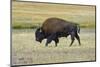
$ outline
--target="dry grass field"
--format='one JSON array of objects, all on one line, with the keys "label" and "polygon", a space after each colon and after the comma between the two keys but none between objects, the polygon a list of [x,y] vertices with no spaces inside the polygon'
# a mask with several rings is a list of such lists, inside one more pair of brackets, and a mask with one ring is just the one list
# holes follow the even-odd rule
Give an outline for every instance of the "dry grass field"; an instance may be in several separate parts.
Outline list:
[{"label": "dry grass field", "polygon": [[[85,61],[95,61],[95,47],[96,49],[95,42],[95,6],[85,6],[73,5],[55,4],[42,3],[24,2],[18,2],[14,1],[13,3],[12,1],[12,65],[20,65],[33,64],[37,64],[54,63],[70,62]],[[56,17],[71,21],[78,23],[81,27],[81,31],[79,35],[80,35],[81,43],[82,43],[80,47],[76,39],[75,41],[71,47],[69,47],[69,45],[71,41],[70,36],[67,38],[60,38],[59,43],[57,47],[55,47],[55,43],[53,42],[48,45],[48,47],[45,47],[45,46],[46,39],[41,43],[35,41],[35,31],[37,27],[41,26],[41,25],[45,19],[49,18],[52,17]]]},{"label": "dry grass field", "polygon": [[40,3],[24,2],[13,2],[12,5],[12,24],[13,28],[33,28],[37,27],[41,25],[45,19],[52,17],[56,17],[61,18],[65,20],[72,21],[80,24],[81,27],[90,28],[94,28],[95,26],[95,6],[87,6],[71,5],[55,4]]},{"label": "dry grass field", "polygon": [[84,30],[81,30],[81,35],[80,33],[81,41],[82,45],[80,47],[77,41],[76,39],[74,43],[71,47],[69,47],[70,41],[71,41],[70,36],[67,38],[60,38],[60,42],[57,47],[55,47],[55,43],[53,42],[48,45],[48,47],[45,47],[45,41],[47,40],[43,40],[43,42],[41,43],[35,41],[35,39],[34,30],[29,30],[25,29],[27,30],[23,29],[25,30],[13,30],[12,33],[13,31],[12,40],[12,61],[14,62],[11,62],[15,65],[33,64],[37,64],[52,63],[68,62],[84,61],[95,61],[95,35],[94,31],[96,31],[91,29],[87,30],[85,28],[85,32]]}]

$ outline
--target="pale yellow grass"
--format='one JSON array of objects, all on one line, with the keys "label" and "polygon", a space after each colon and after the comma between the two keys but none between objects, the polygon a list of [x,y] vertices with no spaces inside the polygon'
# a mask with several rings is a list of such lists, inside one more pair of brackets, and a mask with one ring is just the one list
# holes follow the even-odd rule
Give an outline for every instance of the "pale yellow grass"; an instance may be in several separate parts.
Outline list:
[{"label": "pale yellow grass", "polygon": [[35,37],[34,32],[33,30],[29,30],[31,31],[27,30],[23,31],[17,30],[17,32],[13,32],[12,39],[12,64],[15,65],[34,64],[38,64],[53,63],[68,62],[84,61],[95,61],[95,34],[93,31],[92,33],[88,32],[81,32],[80,36],[82,45],[80,47],[77,41],[76,39],[74,43],[71,48],[70,46],[69,48],[70,40],[71,42],[70,37],[70,36],[67,38],[60,38],[60,41],[57,47],[55,47],[55,43],[53,42],[48,45],[48,47],[45,47],[45,44],[46,40],[42,40],[44,41],[41,43],[35,41]]},{"label": "pale yellow grass", "polygon": [[65,20],[71,21],[81,24],[79,25],[83,25],[87,24],[88,27],[89,25],[95,27],[95,6],[83,6],[75,5],[71,5],[65,4],[67,5],[61,4],[54,4],[42,3],[26,2],[12,2],[12,19],[13,17],[12,22],[13,26],[17,26],[18,23],[21,27],[22,24],[19,23],[21,23],[26,24],[24,23],[29,23],[33,25],[35,22],[35,24],[38,23],[43,23],[43,21],[44,21],[48,18],[52,17],[56,17],[61,18]]}]

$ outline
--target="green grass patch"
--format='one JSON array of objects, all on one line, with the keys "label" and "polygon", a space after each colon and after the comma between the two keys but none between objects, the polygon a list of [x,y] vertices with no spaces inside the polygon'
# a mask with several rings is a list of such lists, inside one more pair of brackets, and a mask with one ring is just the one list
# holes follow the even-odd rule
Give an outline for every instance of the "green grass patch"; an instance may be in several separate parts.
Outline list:
[{"label": "green grass patch", "polygon": [[[34,24],[30,23],[14,23],[16,24],[12,24],[12,28],[15,29],[35,29],[39,27],[41,27],[42,23],[32,23]],[[81,26],[79,27],[84,28],[95,28],[95,24],[83,24],[85,23],[79,25]]]},{"label": "green grass patch", "polygon": [[35,29],[41,26],[41,24],[39,23],[34,24],[36,23],[32,24],[33,23],[14,23],[16,24],[12,24],[12,28],[15,29]]}]

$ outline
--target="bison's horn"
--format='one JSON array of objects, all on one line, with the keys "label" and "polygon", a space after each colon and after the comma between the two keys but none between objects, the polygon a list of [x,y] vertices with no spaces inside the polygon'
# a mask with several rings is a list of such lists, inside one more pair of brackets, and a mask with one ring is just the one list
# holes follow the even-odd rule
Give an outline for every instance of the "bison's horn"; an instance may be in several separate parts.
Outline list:
[{"label": "bison's horn", "polygon": [[40,27],[40,32],[42,32],[41,28]]},{"label": "bison's horn", "polygon": [[37,31],[42,32],[41,28],[39,27],[37,30]]}]

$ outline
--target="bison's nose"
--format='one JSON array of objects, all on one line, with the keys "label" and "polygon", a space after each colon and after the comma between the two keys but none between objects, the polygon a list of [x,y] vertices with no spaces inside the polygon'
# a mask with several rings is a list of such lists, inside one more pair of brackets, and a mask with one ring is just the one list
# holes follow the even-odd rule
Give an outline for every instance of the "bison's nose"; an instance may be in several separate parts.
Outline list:
[{"label": "bison's nose", "polygon": [[38,37],[37,39],[36,37],[36,41],[39,41]]},{"label": "bison's nose", "polygon": [[36,40],[37,41],[38,41],[37,37]]},{"label": "bison's nose", "polygon": [[40,41],[38,38],[35,40],[41,43],[41,39]]}]

